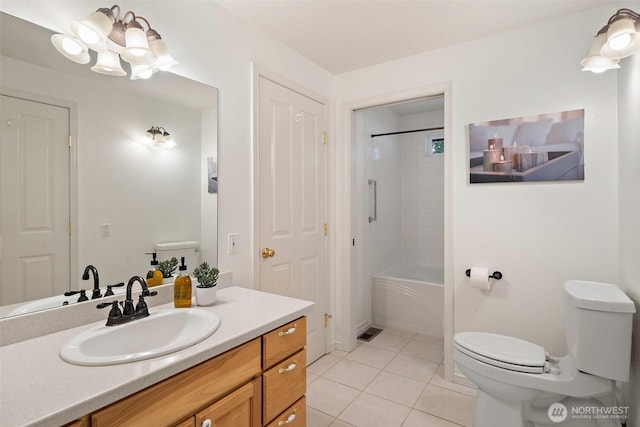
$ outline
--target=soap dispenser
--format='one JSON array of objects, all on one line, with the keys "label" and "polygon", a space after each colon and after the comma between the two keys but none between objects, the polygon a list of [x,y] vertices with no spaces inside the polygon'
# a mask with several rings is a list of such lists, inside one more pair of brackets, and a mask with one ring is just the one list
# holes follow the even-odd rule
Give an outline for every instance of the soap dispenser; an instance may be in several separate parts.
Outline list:
[{"label": "soap dispenser", "polygon": [[174,306],[177,308],[189,308],[192,304],[192,282],[190,276],[186,273],[187,267],[185,264],[185,257],[181,257],[181,264],[179,267],[179,274],[175,280],[174,285]]},{"label": "soap dispenser", "polygon": [[148,287],[152,287],[157,286],[162,284],[163,278],[163,274],[158,268],[157,254],[154,252],[150,254],[152,255],[152,259],[150,263],[152,269],[147,273],[146,282]]}]

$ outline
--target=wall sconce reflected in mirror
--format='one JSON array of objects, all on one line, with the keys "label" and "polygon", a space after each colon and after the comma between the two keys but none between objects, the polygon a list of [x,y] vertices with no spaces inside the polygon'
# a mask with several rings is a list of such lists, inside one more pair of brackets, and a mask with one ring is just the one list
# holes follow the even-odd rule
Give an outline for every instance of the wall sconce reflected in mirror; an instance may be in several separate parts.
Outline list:
[{"label": "wall sconce reflected in mirror", "polygon": [[176,143],[172,140],[171,135],[167,132],[165,128],[157,126],[153,126],[145,132],[145,137],[148,143],[155,147],[172,148],[176,146]]},{"label": "wall sconce reflected in mirror", "polygon": [[594,39],[588,54],[580,63],[583,66],[582,71],[591,71],[595,73],[601,73],[607,70],[620,68],[619,63],[621,59],[632,55],[640,51],[640,14],[628,9],[620,9],[614,15],[610,17],[607,24],[599,30]]}]

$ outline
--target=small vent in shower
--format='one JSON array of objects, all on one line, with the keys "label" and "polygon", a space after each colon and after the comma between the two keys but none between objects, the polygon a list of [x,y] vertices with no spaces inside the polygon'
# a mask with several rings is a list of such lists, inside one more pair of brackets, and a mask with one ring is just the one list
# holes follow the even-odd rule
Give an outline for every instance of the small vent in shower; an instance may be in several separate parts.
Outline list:
[{"label": "small vent in shower", "polygon": [[357,337],[359,341],[360,340],[368,342],[370,341],[381,332],[383,331],[382,329],[374,328],[375,327],[370,327],[360,335]]}]

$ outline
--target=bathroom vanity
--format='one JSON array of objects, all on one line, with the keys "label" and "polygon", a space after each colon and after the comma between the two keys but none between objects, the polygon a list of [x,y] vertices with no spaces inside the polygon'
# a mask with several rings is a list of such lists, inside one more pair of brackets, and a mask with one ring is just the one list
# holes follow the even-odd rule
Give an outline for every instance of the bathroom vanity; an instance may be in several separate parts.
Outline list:
[{"label": "bathroom vanity", "polygon": [[[218,300],[214,306],[201,308],[215,312],[221,319],[221,325],[215,333],[203,341],[183,350],[163,356],[136,362],[107,366],[78,366],[64,362],[58,355],[59,348],[71,338],[93,325],[86,325],[0,347],[0,426],[45,425],[101,426],[114,425],[153,425],[206,426],[210,425],[249,426],[305,425],[306,357],[306,316],[313,303],[242,288],[233,287],[218,291]],[[164,309],[166,305],[150,309]]]}]

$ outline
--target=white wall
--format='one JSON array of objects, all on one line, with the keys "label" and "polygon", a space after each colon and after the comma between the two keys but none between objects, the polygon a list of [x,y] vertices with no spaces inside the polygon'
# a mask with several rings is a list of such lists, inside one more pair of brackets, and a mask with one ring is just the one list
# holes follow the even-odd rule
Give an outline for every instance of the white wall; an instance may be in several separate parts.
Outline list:
[{"label": "white wall", "polygon": [[[72,273],[72,282],[78,287],[87,287],[80,279],[84,267],[89,264],[97,266],[102,286],[128,280],[133,275],[145,274],[149,267],[150,256],[145,252],[152,252],[154,243],[181,240],[199,240],[201,235],[199,185],[201,178],[199,169],[193,167],[200,162],[201,138],[201,113],[197,110],[120,90],[110,85],[97,85],[89,80],[15,60],[2,56],[2,84],[12,89],[74,103],[78,112],[77,134],[74,128],[74,151],[77,155],[78,221],[72,225],[78,240],[78,271]],[[143,144],[145,131],[153,125],[166,127],[178,145],[172,150],[158,150]],[[111,224],[111,237],[103,238],[100,234],[102,223]]]},{"label": "white wall", "polygon": [[[454,331],[474,330],[499,332],[516,336],[544,345],[553,355],[566,352],[563,323],[562,286],[567,279],[578,278],[614,282],[618,280],[618,211],[616,83],[615,74],[596,75],[580,72],[579,61],[587,53],[592,35],[615,10],[612,5],[486,38],[340,75],[336,79],[336,105],[340,109],[359,101],[394,93],[407,92],[452,81],[452,126],[447,148],[452,159],[452,277],[447,285],[454,288]],[[585,108],[585,146],[586,178],[584,182],[470,185],[468,179],[468,156],[467,125],[474,122],[574,109]],[[471,266],[483,266],[503,271],[504,277],[489,294],[470,288],[464,271]],[[338,141],[338,153],[351,143],[347,137]],[[339,110],[337,126],[342,131],[344,111]],[[349,214],[338,210],[337,217]],[[341,300],[340,287],[336,297]],[[338,175],[349,171],[337,170]]]},{"label": "white wall", "polygon": [[[219,88],[219,142],[218,146],[220,187],[219,192],[218,228],[220,248],[218,263],[221,269],[233,271],[234,284],[253,288],[253,264],[256,259],[256,249],[252,247],[253,218],[252,71],[255,63],[299,85],[327,98],[332,98],[333,77],[327,72],[265,33],[244,24],[224,9],[211,1],[187,0],[158,0],[154,1],[134,0],[121,5],[127,10],[131,10],[148,19],[166,42],[172,54],[180,64],[171,71]],[[2,10],[57,31],[67,31],[70,20],[85,18],[91,11],[106,5],[101,1],[57,0],[2,0]],[[229,255],[226,251],[227,233],[239,233],[238,255]]]},{"label": "white wall", "polygon": [[635,322],[633,326],[632,365],[631,379],[624,387],[626,398],[621,404],[630,405],[629,415],[630,419],[629,426],[640,426],[640,265],[638,261],[640,257],[640,126],[638,122],[640,113],[640,54],[621,60],[621,68],[618,72],[618,90],[619,100],[618,104],[619,144],[619,188],[620,266],[620,286],[636,304]]}]

